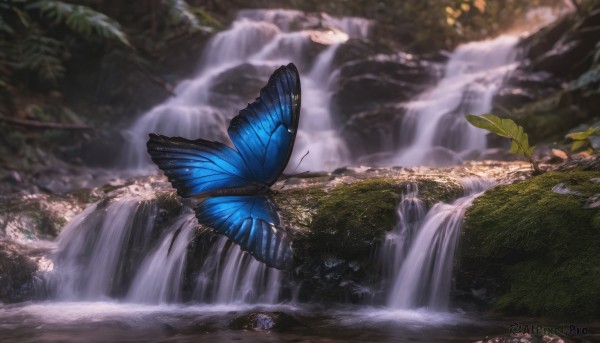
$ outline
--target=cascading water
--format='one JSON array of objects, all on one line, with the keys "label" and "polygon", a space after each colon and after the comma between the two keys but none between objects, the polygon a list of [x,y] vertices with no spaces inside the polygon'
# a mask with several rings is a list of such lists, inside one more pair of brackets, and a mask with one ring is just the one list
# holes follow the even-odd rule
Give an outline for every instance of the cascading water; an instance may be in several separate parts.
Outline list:
[{"label": "cascading water", "polygon": [[[455,251],[461,231],[464,212],[478,195],[491,186],[491,182],[479,178],[462,180],[463,186],[467,195],[458,199],[451,204],[438,203],[433,206],[422,220],[414,235],[407,252],[401,249],[388,251],[394,255],[397,267],[394,284],[389,290],[387,306],[391,308],[404,309],[412,309],[422,307],[435,310],[447,310],[448,305]],[[400,204],[399,210],[401,220],[397,232],[407,236],[413,226],[402,222],[404,217],[419,218],[415,213],[422,213],[421,204],[417,205],[413,200],[414,196],[409,193]],[[388,237],[388,240],[396,238]]]},{"label": "cascading water", "polygon": [[[185,206],[180,214],[167,222],[162,222],[161,215],[165,211],[152,193],[122,197],[107,203],[101,202],[89,207],[70,222],[59,236],[53,271],[47,276],[49,291],[55,298],[63,300],[112,300],[121,299],[131,303],[158,304],[192,301],[215,304],[250,303],[274,304],[279,301],[281,272],[266,266],[241,250],[224,236],[218,236],[215,241],[206,246],[208,253],[198,269],[192,272],[198,275],[197,279],[191,282],[187,296],[183,295],[185,273],[187,266],[188,249],[198,226],[194,213]],[[206,231],[208,236],[217,234]]]},{"label": "cascading water", "polygon": [[263,263],[259,263],[252,257],[242,251],[237,245],[233,245],[226,237],[220,237],[218,242],[212,248],[202,266],[196,282],[193,299],[203,303],[265,303],[270,304],[277,303],[281,286],[281,272],[275,269],[266,267]]},{"label": "cascading water", "polygon": [[[236,20],[229,29],[218,34],[207,44],[197,75],[192,79],[180,83],[175,91],[176,95],[142,115],[127,132],[130,143],[122,158],[122,163],[126,168],[144,170],[151,168],[145,145],[149,133],[153,132],[171,136],[180,136],[191,139],[201,138],[228,142],[226,131],[230,119],[252,99],[240,99],[239,94],[226,90],[222,91],[219,84],[229,73],[236,87],[251,87],[239,84],[240,70],[252,71],[252,78],[262,80],[256,84],[263,84],[269,74],[280,65],[292,62],[299,66],[303,85],[302,110],[299,130],[289,166],[292,170],[309,150],[310,154],[303,160],[302,168],[313,171],[334,169],[348,162],[348,152],[336,129],[332,126],[329,111],[331,64],[338,46],[352,37],[367,38],[369,22],[361,18],[335,18],[325,15],[318,17],[306,17],[302,12],[286,10],[251,10],[240,12]],[[247,93],[254,98],[258,93],[258,86]],[[229,100],[219,101],[219,96],[224,96]],[[312,57],[318,49],[322,50],[316,57]],[[324,50],[319,45],[329,45]],[[322,27],[318,31],[313,27]],[[219,92],[227,94],[214,95]]]},{"label": "cascading water", "polygon": [[128,290],[127,301],[146,303],[161,303],[181,301],[182,276],[183,277],[186,260],[187,247],[192,238],[197,222],[193,213],[186,213],[182,215],[171,225],[164,238],[159,239],[160,243],[152,252],[148,253],[140,266],[132,283]]},{"label": "cascading water", "polygon": [[418,198],[418,185],[411,183],[408,187],[397,208],[398,222],[394,230],[388,233],[384,242],[381,252],[381,259],[383,267],[383,276],[386,281],[394,278],[401,266],[405,258],[426,213],[426,206],[423,201]]},{"label": "cascading water", "polygon": [[517,36],[504,35],[491,40],[462,44],[452,53],[445,68],[445,75],[434,87],[421,95],[419,99],[406,105],[408,109],[401,128],[401,137],[413,137],[411,142],[400,148],[391,162],[398,165],[430,165],[435,166],[456,164],[460,162],[462,157],[474,157],[486,148],[485,132],[468,124],[464,118],[464,114],[484,114],[492,110],[492,99],[510,72],[516,68],[516,46],[519,40]]}]

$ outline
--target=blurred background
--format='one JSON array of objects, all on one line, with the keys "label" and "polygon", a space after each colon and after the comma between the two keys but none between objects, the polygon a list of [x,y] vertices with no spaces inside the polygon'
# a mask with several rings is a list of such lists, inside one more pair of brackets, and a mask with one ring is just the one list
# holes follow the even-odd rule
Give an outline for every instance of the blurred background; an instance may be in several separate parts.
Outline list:
[{"label": "blurred background", "polygon": [[526,0],[328,1],[242,1],[148,0],[129,2],[110,0],[69,1],[1,0],[0,5],[0,192],[5,193],[64,192],[77,187],[98,184],[116,176],[154,173],[144,148],[148,132],[228,142],[226,131],[229,120],[254,99],[274,69],[293,61],[301,71],[303,98],[300,130],[290,165],[293,169],[307,151],[311,151],[298,170],[331,171],[346,165],[452,165],[475,159],[514,159],[503,150],[505,142],[493,139],[465,122],[464,115],[490,113],[513,119],[524,126],[539,154],[550,154],[550,148],[566,146],[565,133],[588,129],[597,120],[600,76],[600,0]]}]

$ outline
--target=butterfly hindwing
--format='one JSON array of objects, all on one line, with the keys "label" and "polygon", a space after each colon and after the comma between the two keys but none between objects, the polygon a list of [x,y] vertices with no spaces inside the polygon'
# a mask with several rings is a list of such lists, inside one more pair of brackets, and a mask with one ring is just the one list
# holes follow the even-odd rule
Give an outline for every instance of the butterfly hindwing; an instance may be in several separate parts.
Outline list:
[{"label": "butterfly hindwing", "polygon": [[285,232],[281,229],[279,217],[275,206],[270,198],[265,195],[257,195],[253,196],[228,196],[210,197],[201,201],[195,209],[196,215],[200,224],[213,228],[217,232],[228,237],[258,260],[278,269],[290,269],[292,265],[292,254],[290,242]]}]

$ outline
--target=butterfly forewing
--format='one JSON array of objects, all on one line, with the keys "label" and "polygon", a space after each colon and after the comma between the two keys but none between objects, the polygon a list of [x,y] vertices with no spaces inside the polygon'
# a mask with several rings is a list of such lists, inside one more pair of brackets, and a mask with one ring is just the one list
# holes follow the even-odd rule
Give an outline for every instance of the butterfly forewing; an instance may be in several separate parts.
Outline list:
[{"label": "butterfly forewing", "polygon": [[253,174],[254,179],[270,186],[274,183],[284,170],[290,158],[299,122],[300,106],[300,82],[297,69],[291,64],[275,71],[267,84],[260,92],[260,96],[243,110],[232,120],[228,129],[228,133],[237,150],[250,168]]}]

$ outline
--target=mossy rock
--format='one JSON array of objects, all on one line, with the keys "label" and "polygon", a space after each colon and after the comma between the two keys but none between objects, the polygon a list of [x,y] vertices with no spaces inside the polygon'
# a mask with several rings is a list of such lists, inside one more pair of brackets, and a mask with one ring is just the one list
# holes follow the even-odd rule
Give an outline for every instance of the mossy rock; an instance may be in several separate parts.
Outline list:
[{"label": "mossy rock", "polygon": [[450,201],[462,195],[462,187],[455,179],[442,177],[421,176],[416,178],[402,177],[390,177],[369,179],[347,184],[342,182],[326,192],[323,188],[294,189],[278,193],[275,198],[283,218],[293,229],[293,245],[296,264],[296,275],[304,282],[300,297],[304,300],[361,301],[370,292],[368,284],[378,278],[374,275],[376,260],[374,254],[377,246],[384,238],[386,233],[395,227],[397,220],[397,205],[409,185],[417,185],[420,195],[426,204],[430,206],[440,201]]},{"label": "mossy rock", "polygon": [[600,256],[598,248],[600,244],[600,208],[592,208],[594,200],[600,198],[600,171],[570,171],[561,173],[551,172],[523,182],[495,187],[476,200],[466,214],[459,264],[456,275],[458,287],[463,290],[484,289],[494,298],[490,309],[510,315],[533,315],[564,319],[592,319],[600,317]]}]

